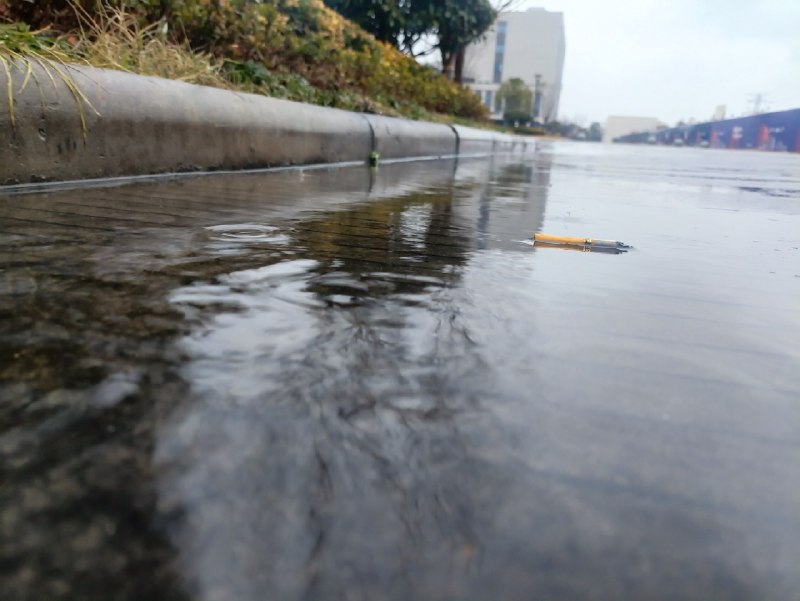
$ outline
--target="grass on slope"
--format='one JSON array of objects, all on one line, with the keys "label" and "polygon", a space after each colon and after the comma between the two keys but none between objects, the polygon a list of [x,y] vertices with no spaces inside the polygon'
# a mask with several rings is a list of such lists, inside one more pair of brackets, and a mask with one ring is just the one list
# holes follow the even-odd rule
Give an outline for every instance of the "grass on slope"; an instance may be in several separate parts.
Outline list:
[{"label": "grass on slope", "polygon": [[[53,58],[58,62],[79,61],[92,65],[358,111],[431,119],[480,122],[486,119],[485,109],[474,93],[464,89],[371,36],[322,4],[321,0],[162,0],[150,3],[127,0],[114,0],[105,5],[89,0],[74,4],[69,0],[8,0],[0,6],[0,18],[13,24],[0,26],[0,52],[5,68],[26,68],[14,53]],[[33,32],[28,26],[41,28]]]}]

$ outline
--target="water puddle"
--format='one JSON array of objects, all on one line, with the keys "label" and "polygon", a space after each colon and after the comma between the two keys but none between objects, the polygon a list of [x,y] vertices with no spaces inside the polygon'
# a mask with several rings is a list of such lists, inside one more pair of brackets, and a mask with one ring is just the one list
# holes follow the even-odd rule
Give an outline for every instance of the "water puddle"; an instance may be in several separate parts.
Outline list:
[{"label": "water puddle", "polygon": [[[798,211],[787,198],[736,189],[744,180],[761,189],[793,190],[800,180],[795,156],[543,143],[535,156],[307,172],[209,177],[96,190],[0,198],[0,578],[10,599],[375,599],[494,599],[794,598],[800,586],[795,560],[800,554],[799,420]],[[531,235],[541,231],[567,236],[592,235],[635,242],[637,250],[615,260],[592,251],[582,256],[532,244]],[[89,222],[82,201],[105,215]]]}]

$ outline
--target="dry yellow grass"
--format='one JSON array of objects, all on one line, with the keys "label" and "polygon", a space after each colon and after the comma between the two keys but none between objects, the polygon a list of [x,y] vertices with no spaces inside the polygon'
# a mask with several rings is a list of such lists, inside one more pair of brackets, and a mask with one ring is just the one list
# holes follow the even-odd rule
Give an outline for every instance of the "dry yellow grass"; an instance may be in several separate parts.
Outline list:
[{"label": "dry yellow grass", "polygon": [[[55,87],[60,80],[67,87],[74,98],[85,142],[86,134],[86,109],[97,112],[75,82],[70,73],[70,63],[79,63],[227,89],[234,87],[222,76],[220,67],[211,55],[192,51],[187,47],[167,40],[165,33],[157,23],[143,28],[137,19],[123,10],[107,7],[91,19],[79,5],[72,3],[81,24],[81,34],[54,38],[47,36],[47,30],[32,31],[23,26],[12,24],[0,24],[0,80],[0,89],[4,90],[8,103],[8,116],[12,129],[17,126],[14,108],[15,99],[30,83],[40,88],[42,74]],[[15,90],[14,83],[19,77],[14,77],[15,72],[21,74],[21,82]]]},{"label": "dry yellow grass", "polygon": [[72,44],[72,51],[93,66],[121,70],[133,73],[155,76],[192,83],[229,89],[233,86],[221,75],[221,65],[209,54],[192,51],[187,45],[180,45],[167,39],[166,24],[156,23],[143,27],[135,16],[117,8],[106,7],[90,18],[79,6],[73,5],[80,18],[82,36],[69,40]]},{"label": "dry yellow grass", "polygon": [[[67,87],[74,99],[79,116],[84,142],[86,137],[85,107],[97,112],[76,84],[69,71],[68,61],[75,59],[59,45],[43,41],[44,30],[31,31],[23,27],[11,25],[0,25],[0,74],[4,75],[9,118],[13,130],[16,126],[16,121],[14,109],[15,96],[21,93],[32,82],[41,90],[40,74],[46,77],[55,88],[59,80]],[[14,90],[14,72],[22,73],[22,79],[17,90]]]}]

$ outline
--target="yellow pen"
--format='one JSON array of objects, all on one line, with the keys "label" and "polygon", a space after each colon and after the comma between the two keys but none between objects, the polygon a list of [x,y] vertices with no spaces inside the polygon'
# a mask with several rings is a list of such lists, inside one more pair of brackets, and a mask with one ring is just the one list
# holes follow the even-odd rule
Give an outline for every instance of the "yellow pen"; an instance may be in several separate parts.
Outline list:
[{"label": "yellow pen", "polygon": [[565,236],[558,236],[539,233],[534,234],[534,243],[576,246],[595,248],[615,248],[619,249],[628,248],[632,248],[628,245],[617,241]]}]

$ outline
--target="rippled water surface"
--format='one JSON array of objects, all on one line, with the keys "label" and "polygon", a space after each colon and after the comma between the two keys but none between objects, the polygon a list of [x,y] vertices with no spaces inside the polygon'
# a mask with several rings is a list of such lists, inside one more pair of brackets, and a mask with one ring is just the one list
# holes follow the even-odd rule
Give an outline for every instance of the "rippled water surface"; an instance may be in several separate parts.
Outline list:
[{"label": "rippled water surface", "polygon": [[[3,599],[350,600],[800,599],[800,155],[542,143],[536,153],[482,160],[430,162],[265,174],[224,175],[59,192],[0,196],[0,583]],[[619,256],[531,245],[535,232],[616,239],[636,247]]]}]

